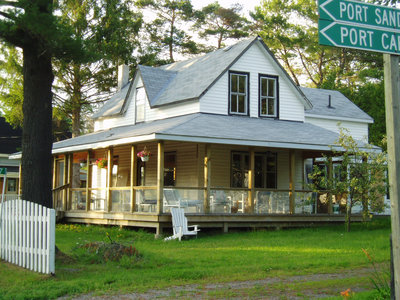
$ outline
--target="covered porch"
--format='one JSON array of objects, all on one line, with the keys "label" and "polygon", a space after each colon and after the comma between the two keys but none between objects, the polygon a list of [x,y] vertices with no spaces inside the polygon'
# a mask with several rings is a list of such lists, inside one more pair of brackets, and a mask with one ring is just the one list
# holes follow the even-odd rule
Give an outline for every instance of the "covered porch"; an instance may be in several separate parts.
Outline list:
[{"label": "covered porch", "polygon": [[[270,227],[303,226],[310,223],[321,222],[343,222],[344,217],[337,208],[335,197],[328,194],[317,194],[305,188],[307,166],[304,162],[321,155],[322,151],[317,151],[249,146],[158,140],[75,152],[55,154],[53,183],[54,207],[63,214],[66,221],[71,222],[155,228],[158,235],[164,228],[171,226],[170,207],[184,207],[190,221],[203,227],[222,228],[225,232],[231,227]],[[145,148],[151,153],[149,160],[144,162],[137,154]]]}]

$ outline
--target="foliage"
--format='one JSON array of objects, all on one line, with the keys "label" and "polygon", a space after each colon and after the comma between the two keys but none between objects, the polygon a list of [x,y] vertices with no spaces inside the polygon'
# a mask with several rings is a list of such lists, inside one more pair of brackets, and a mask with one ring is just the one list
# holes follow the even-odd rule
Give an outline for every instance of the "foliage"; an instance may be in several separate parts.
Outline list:
[{"label": "foliage", "polygon": [[374,260],[367,250],[363,249],[362,250],[366,256],[373,268],[372,276],[370,279],[375,289],[378,293],[379,295],[379,299],[389,299],[391,298],[390,277],[390,273],[389,271],[383,272],[379,270],[378,269]]},{"label": "foliage", "polygon": [[265,0],[250,14],[254,21],[253,30],[260,35],[291,76],[298,86],[304,81],[312,87],[336,90],[340,90],[366,112],[376,120],[370,129],[370,140],[374,145],[383,146],[382,141],[385,134],[385,123],[383,81],[383,59],[381,54],[372,52],[324,46],[318,44],[318,1],[310,0],[293,0],[289,1],[279,0]]},{"label": "foliage", "polygon": [[133,52],[138,43],[136,37],[142,24],[142,15],[133,11],[129,1],[105,0],[89,0],[83,2],[79,0],[59,0],[58,10],[64,22],[70,25],[75,31],[77,36],[85,42],[85,46],[90,52],[90,59],[86,62],[67,62],[60,60],[55,61],[55,73],[58,83],[53,87],[56,92],[55,103],[71,121],[73,137],[80,135],[87,114],[92,112],[93,106],[97,106],[105,101],[110,95],[111,90],[116,84],[116,66],[120,63],[135,63]]},{"label": "foliage", "polygon": [[74,255],[78,260],[82,260],[91,264],[96,263],[105,263],[111,261],[118,262],[122,260],[122,259],[127,260],[127,258],[133,258],[128,260],[132,262],[139,259],[140,257],[139,253],[136,248],[131,245],[127,246],[117,243],[93,242],[92,242],[77,246],[74,250]]},{"label": "foliage", "polygon": [[241,15],[242,8],[240,4],[236,3],[229,8],[222,7],[217,1],[202,8],[196,15],[197,19],[194,28],[199,31],[199,36],[207,39],[211,36],[217,36],[217,48],[220,49],[223,45],[223,41],[229,38],[237,39],[248,36],[248,27],[249,21]]},{"label": "foliage", "polygon": [[7,122],[15,128],[19,127],[22,128],[23,120],[22,108],[23,100],[22,56],[22,52],[9,44],[2,43],[0,47],[0,68],[2,72],[0,76],[0,107],[4,112],[4,116]]},{"label": "foliage", "polygon": [[[380,152],[369,145],[361,145],[351,137],[346,129],[341,128],[339,138],[332,150],[332,156],[339,157],[338,165],[339,177],[329,176],[324,168],[315,167],[309,177],[313,182],[308,186],[315,191],[325,190],[334,195],[341,195],[346,194],[348,198],[346,205],[346,225],[348,232],[350,229],[351,209],[357,202],[363,205],[363,218],[365,222],[368,219],[370,211],[381,212],[384,208],[384,196],[386,192],[386,156],[385,152]],[[323,161],[326,166],[332,165],[332,157],[324,156]]]},{"label": "foliage", "polygon": [[185,28],[194,15],[194,10],[190,0],[137,0],[136,5],[142,8],[148,8],[156,15],[155,19],[145,25],[146,32],[150,41],[150,44],[142,46],[142,54],[145,54],[150,62],[156,62],[160,60],[159,54],[163,55],[167,51],[167,60],[170,62],[175,62],[174,53],[185,54],[194,54],[199,52],[199,47],[192,39],[188,32]]}]

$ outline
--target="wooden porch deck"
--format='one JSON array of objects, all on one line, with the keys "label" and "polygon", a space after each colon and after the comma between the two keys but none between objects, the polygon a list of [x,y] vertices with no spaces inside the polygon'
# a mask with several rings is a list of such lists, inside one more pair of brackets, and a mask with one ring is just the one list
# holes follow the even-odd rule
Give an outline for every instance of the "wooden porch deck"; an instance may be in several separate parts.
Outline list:
[{"label": "wooden porch deck", "polygon": [[[186,214],[189,224],[198,224],[200,228],[211,228],[220,229],[224,232],[228,232],[230,228],[278,228],[301,227],[345,222],[345,215],[341,214]],[[164,230],[172,228],[172,222],[170,214],[132,213],[114,212],[68,211],[63,213],[64,221],[70,223],[79,223],[105,225],[128,226],[155,229],[156,234],[162,234]],[[352,216],[352,221],[362,221],[362,216],[358,214]]]}]

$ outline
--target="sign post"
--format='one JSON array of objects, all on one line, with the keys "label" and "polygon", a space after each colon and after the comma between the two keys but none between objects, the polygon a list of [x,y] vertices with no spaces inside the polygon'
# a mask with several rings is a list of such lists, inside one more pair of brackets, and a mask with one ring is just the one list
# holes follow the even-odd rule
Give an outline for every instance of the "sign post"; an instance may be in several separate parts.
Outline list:
[{"label": "sign post", "polygon": [[346,0],[319,0],[319,43],[323,45],[350,48],[384,53],[385,100],[388,154],[389,186],[391,205],[392,247],[393,255],[392,261],[394,269],[393,275],[394,287],[392,294],[395,299],[400,299],[400,175],[400,84],[399,65],[400,45],[400,9],[370,4],[358,1]]},{"label": "sign post", "polygon": [[0,168],[0,175],[3,175],[3,180],[2,197],[2,203],[4,202],[5,192],[7,176],[7,168]]}]

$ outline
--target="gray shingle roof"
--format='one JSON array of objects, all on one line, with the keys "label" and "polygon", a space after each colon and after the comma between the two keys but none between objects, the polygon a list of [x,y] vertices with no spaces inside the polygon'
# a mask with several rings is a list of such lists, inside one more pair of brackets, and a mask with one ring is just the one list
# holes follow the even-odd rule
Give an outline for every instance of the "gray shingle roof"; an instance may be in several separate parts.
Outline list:
[{"label": "gray shingle roof", "polygon": [[[306,110],[306,116],[324,116],[335,117],[342,118],[340,117],[363,120],[367,122],[373,122],[372,118],[357,106],[340,92],[331,90],[321,89],[307,88],[301,87],[301,89],[308,99],[312,102],[313,108],[309,110]],[[331,95],[331,104],[332,108],[328,108],[329,100],[329,95]]]},{"label": "gray shingle roof", "polygon": [[253,118],[247,117],[218,115],[197,113],[183,116],[133,125],[114,128],[82,136],[59,142],[53,144],[53,152],[59,153],[67,150],[68,147],[80,146],[82,150],[121,144],[121,140],[134,137],[147,136],[154,134],[153,139],[175,140],[186,141],[230,144],[255,146],[323,150],[329,150],[329,145],[333,145],[338,138],[338,134],[309,123]]},{"label": "gray shingle roof", "polygon": [[127,84],[119,91],[115,94],[107,101],[105,103],[97,112],[92,115],[92,118],[95,119],[102,117],[108,117],[116,115],[121,114],[124,106],[125,101],[129,96],[131,89],[132,81]]},{"label": "gray shingle roof", "polygon": [[[148,78],[142,78],[147,91],[158,90],[157,96],[151,100],[152,107],[190,99],[199,98],[241,55],[257,40],[257,36],[252,38],[244,40],[232,46],[211,52],[205,55],[163,66],[157,68],[167,73],[172,72],[168,78],[169,80],[168,85],[164,85],[162,90],[159,89],[159,84],[158,80],[149,81]],[[165,75],[160,72],[159,74]]]}]

